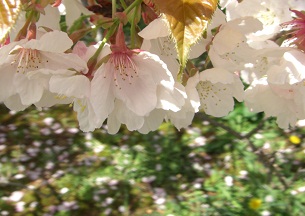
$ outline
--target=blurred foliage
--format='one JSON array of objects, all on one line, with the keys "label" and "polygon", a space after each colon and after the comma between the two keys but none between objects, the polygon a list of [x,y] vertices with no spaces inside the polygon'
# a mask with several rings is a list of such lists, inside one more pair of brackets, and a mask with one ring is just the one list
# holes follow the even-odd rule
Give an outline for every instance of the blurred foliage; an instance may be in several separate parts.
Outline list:
[{"label": "blurred foliage", "polygon": [[[10,112],[1,105],[0,148],[0,215],[25,215],[87,216],[117,215],[154,216],[167,215],[184,216],[219,215],[223,216],[290,215],[302,215],[305,210],[305,182],[305,159],[304,128],[300,127],[287,131],[280,130],[273,119],[264,119],[264,115],[251,113],[241,104],[237,104],[236,108],[228,117],[221,119],[212,118],[201,113],[195,117],[193,125],[179,132],[168,123],[164,123],[158,131],[143,135],[136,132],[129,132],[123,127],[117,135],[108,135],[104,127],[92,133],[83,133],[78,130],[74,114],[69,108],[60,106],[54,109],[39,111],[31,109],[18,113]],[[293,144],[289,138],[292,135],[301,138],[300,144]]]}]

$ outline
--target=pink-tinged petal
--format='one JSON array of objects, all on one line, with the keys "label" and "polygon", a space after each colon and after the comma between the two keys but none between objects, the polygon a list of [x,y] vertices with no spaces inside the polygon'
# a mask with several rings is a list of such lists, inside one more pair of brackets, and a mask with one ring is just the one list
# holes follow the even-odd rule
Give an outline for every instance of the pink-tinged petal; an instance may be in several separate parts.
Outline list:
[{"label": "pink-tinged petal", "polygon": [[133,59],[137,65],[138,71],[141,71],[141,73],[146,73],[151,75],[155,81],[155,83],[161,83],[161,81],[169,81],[173,83],[174,83],[174,79],[166,64],[158,57],[160,56],[144,51],[138,54],[133,56]]},{"label": "pink-tinged petal", "polygon": [[114,69],[117,66],[108,62],[106,65],[105,70],[109,70],[112,75],[114,83],[114,88],[115,96],[124,102],[129,109],[137,114],[137,115],[144,116],[155,108],[157,103],[157,85],[163,81],[171,81],[174,83],[173,79],[170,73],[167,69],[165,64],[155,55],[145,52],[141,52],[140,54],[136,55],[129,56],[125,55],[112,56],[113,61],[119,61],[124,62],[124,68],[119,65],[118,70]]},{"label": "pink-tinged petal", "polygon": [[5,63],[9,63],[9,64],[15,59],[11,56],[13,56],[12,51],[15,47],[19,47],[23,45],[22,44],[26,43],[27,41],[28,40],[24,39],[23,40],[15,42],[12,42],[0,48],[0,65],[4,64]]},{"label": "pink-tinged petal", "polygon": [[84,73],[84,74],[88,72],[88,70],[86,62],[80,58],[80,57],[75,54],[69,53],[70,54],[60,53],[56,53],[56,54],[49,52],[40,52],[42,60],[42,64],[41,67],[43,68],[47,68],[51,70],[66,69],[73,69],[80,72]]},{"label": "pink-tinged petal", "polygon": [[113,90],[113,78],[111,77],[104,77],[104,65],[102,65],[96,72],[91,82],[91,101],[93,109],[96,114],[99,121],[99,122],[103,123],[110,113],[113,111],[114,107],[114,99],[115,101]]},{"label": "pink-tinged petal", "polygon": [[131,84],[120,79],[121,77],[116,81],[120,84],[115,90],[115,96],[124,102],[128,108],[137,114],[141,116],[145,115],[155,108],[157,103],[157,86],[153,79],[152,79],[150,75],[146,74],[142,74],[138,76],[140,77],[135,78]]},{"label": "pink-tinged petal", "polygon": [[144,50],[149,51],[151,55],[151,53],[155,54],[166,64],[168,69],[171,73],[174,78],[176,78],[179,71],[180,65],[178,61],[177,60],[177,54],[175,46],[173,42],[169,41],[169,39],[160,38],[162,39],[148,40],[144,40],[142,44],[141,49]]},{"label": "pink-tinged petal", "polygon": [[251,33],[256,32],[263,29],[263,23],[259,20],[256,18],[249,16],[245,17],[243,17],[235,19],[230,21],[226,24],[221,27],[224,28],[229,28],[234,29],[238,31],[244,35],[250,34]]},{"label": "pink-tinged petal", "polygon": [[[92,45],[88,47],[86,52],[84,56],[82,57],[84,60],[84,61],[88,62],[88,61],[95,53],[99,47],[102,42],[100,40],[100,42],[94,45]],[[97,61],[99,61],[103,58],[111,53],[110,46],[109,44],[105,44],[99,56],[98,55]]]},{"label": "pink-tinged petal", "polygon": [[187,94],[187,98],[186,103],[187,109],[188,109],[193,112],[197,112],[199,111],[200,103],[200,98],[197,91],[196,87],[199,81],[199,75],[198,73],[196,74],[188,80],[187,84],[185,88]]},{"label": "pink-tinged petal", "polygon": [[50,85],[49,90],[54,93],[58,93],[60,95],[64,95],[68,97],[74,97],[78,98],[89,97],[90,93],[90,82],[88,78],[83,75],[76,75],[74,76],[70,76],[66,77],[62,76],[53,76],[50,78],[49,85]]},{"label": "pink-tinged petal", "polygon": [[74,46],[72,52],[72,53],[77,55],[81,58],[85,60],[84,58],[85,58],[86,53],[88,50],[88,48],[86,44],[82,41],[78,41]]}]

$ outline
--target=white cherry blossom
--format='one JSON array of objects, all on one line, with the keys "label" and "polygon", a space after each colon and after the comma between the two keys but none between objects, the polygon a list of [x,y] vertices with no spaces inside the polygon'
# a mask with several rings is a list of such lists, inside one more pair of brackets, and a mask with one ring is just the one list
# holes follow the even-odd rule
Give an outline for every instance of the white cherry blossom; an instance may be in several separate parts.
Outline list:
[{"label": "white cherry blossom", "polygon": [[305,76],[303,72],[305,68],[304,62],[305,54],[297,50],[293,50],[285,53],[281,59],[280,64],[271,66],[267,72],[267,77],[264,77],[259,80],[253,82],[251,86],[245,91],[245,99],[246,105],[252,112],[260,112],[264,111],[267,117],[272,116],[277,118],[278,125],[283,128],[287,128],[296,124],[297,120],[304,119],[305,117],[305,102],[304,98],[305,94],[305,89],[304,82]]},{"label": "white cherry blossom", "polygon": [[[49,80],[51,76],[59,70],[63,69],[68,72],[71,70],[87,73],[87,64],[74,54],[69,54],[63,53],[72,46],[72,42],[64,32],[54,31],[45,34],[39,39],[26,40],[26,39],[16,42],[10,44],[1,48],[0,53],[1,58],[0,63],[0,67],[2,76],[6,77],[6,80],[1,79],[0,96],[0,101],[10,100],[11,96],[19,98],[23,106],[26,107],[39,102],[49,87]],[[20,106],[16,104],[16,110],[19,110]],[[8,104],[13,105],[12,101]],[[10,107],[14,109],[12,105]]]},{"label": "white cherry blossom", "polygon": [[259,19],[263,24],[263,29],[255,33],[253,33],[251,38],[254,40],[263,40],[270,39],[281,30],[280,24],[289,20],[290,20],[290,14],[289,8],[290,6],[289,1],[285,0],[245,0],[238,3],[238,0],[232,0],[226,6],[226,12],[228,20],[232,20],[243,17],[249,17],[249,16]]},{"label": "white cherry blossom", "polygon": [[244,87],[239,77],[236,75],[222,68],[214,68],[205,70],[198,74],[192,77],[188,81],[188,85],[196,87],[191,89],[194,95],[197,90],[200,100],[200,105],[199,109],[203,110],[207,114],[218,117],[226,116],[229,112],[233,110],[234,106],[234,97],[239,101],[243,101],[243,89]]}]

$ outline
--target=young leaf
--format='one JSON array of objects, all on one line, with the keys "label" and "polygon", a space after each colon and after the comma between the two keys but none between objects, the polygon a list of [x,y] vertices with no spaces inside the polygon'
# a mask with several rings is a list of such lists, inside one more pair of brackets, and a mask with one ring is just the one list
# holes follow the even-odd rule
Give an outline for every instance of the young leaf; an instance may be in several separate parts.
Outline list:
[{"label": "young leaf", "polygon": [[218,0],[158,0],[154,0],[155,5],[160,12],[164,14],[169,24],[170,29],[173,37],[176,43],[179,59],[182,69],[185,68],[190,48],[201,36],[201,35],[206,28],[208,23],[217,7]]},{"label": "young leaf", "polygon": [[7,34],[15,23],[18,17],[20,10],[20,0],[0,0],[0,44],[4,40]]}]

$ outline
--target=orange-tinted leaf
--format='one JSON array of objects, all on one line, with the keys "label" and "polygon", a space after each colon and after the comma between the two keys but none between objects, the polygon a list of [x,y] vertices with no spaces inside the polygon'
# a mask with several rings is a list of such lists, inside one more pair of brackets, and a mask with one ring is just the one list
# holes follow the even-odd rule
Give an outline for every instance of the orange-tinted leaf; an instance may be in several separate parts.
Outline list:
[{"label": "orange-tinted leaf", "polygon": [[180,63],[183,69],[186,64],[190,48],[201,36],[208,24],[208,23],[217,7],[218,0],[154,0],[155,5],[160,12],[164,14],[169,24],[170,29],[173,37],[176,43]]},{"label": "orange-tinted leaf", "polygon": [[0,0],[0,42],[2,42],[5,38],[7,34],[15,23],[17,19],[20,12],[20,0]]}]

